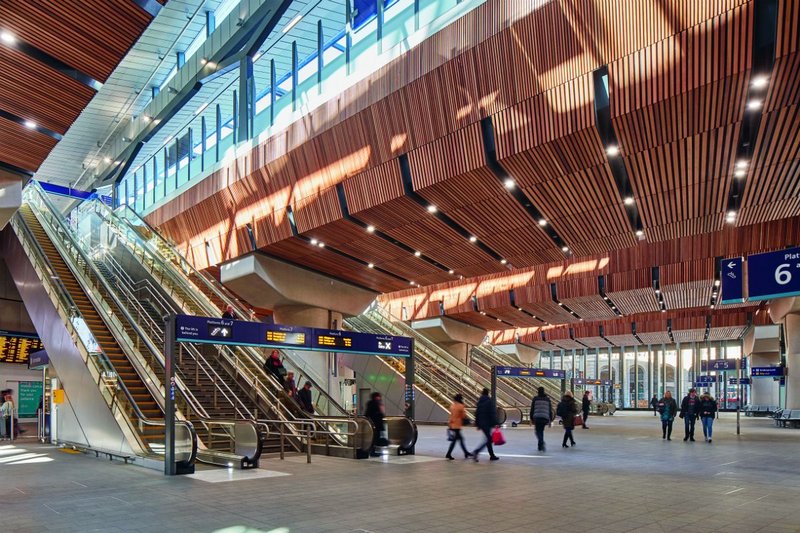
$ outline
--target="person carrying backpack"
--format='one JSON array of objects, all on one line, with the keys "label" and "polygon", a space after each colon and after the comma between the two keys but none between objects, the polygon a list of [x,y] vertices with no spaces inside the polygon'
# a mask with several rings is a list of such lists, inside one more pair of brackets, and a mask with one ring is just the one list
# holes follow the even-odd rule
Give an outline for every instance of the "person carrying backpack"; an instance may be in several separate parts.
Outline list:
[{"label": "person carrying backpack", "polygon": [[576,445],[572,432],[575,426],[575,418],[578,412],[577,404],[571,391],[566,391],[566,392],[562,399],[557,406],[556,412],[557,416],[561,417],[564,430],[564,437],[562,443],[562,447],[567,448],[567,442],[571,442],[571,447]]}]

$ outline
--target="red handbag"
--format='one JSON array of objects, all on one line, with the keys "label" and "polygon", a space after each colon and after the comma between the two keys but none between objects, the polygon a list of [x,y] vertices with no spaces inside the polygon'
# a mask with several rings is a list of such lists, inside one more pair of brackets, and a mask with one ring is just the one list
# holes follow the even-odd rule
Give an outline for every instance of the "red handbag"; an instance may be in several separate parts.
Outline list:
[{"label": "red handbag", "polygon": [[499,446],[503,445],[507,442],[506,441],[500,429],[496,428],[494,430],[492,434],[492,441],[493,445]]}]

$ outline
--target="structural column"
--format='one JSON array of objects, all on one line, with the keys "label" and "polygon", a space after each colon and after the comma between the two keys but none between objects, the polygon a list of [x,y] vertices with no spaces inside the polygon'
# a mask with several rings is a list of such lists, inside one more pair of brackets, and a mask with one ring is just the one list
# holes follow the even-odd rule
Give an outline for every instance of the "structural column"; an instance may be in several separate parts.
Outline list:
[{"label": "structural column", "polygon": [[786,401],[785,408],[790,409],[800,409],[800,314],[794,313],[786,315],[784,319],[784,330],[786,345],[786,365],[787,369],[786,382]]}]

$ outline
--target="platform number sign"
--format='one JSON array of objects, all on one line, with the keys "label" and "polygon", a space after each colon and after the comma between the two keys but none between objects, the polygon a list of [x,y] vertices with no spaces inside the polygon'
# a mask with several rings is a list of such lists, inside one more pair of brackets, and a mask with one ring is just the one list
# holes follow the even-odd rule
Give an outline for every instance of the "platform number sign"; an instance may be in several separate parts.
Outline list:
[{"label": "platform number sign", "polygon": [[749,277],[748,288],[748,300],[753,301],[800,295],[800,247],[749,256],[747,261]]}]

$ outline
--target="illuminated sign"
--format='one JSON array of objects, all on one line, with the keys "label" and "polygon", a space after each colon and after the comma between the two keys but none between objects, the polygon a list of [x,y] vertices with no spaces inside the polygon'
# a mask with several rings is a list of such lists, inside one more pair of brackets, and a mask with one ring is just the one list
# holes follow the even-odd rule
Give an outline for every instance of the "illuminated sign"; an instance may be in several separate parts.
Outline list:
[{"label": "illuminated sign", "polygon": [[495,366],[495,374],[500,377],[540,378],[565,379],[567,373],[563,370],[545,369],[522,367]]}]

